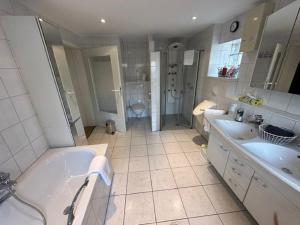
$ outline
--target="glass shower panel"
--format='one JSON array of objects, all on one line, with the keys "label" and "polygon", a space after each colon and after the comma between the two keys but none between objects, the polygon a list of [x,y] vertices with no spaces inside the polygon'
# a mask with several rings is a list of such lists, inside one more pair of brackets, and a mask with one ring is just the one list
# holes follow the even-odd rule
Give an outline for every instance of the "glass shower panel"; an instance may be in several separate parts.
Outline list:
[{"label": "glass shower panel", "polygon": [[117,113],[117,107],[114,86],[113,76],[112,69],[112,65],[110,56],[95,56],[89,58],[92,75],[94,84],[94,88],[99,111],[101,111],[118,114]]},{"label": "glass shower panel", "polygon": [[184,89],[182,99],[182,113],[180,121],[183,125],[190,127],[192,127],[193,120],[193,116],[192,112],[193,112],[196,90],[198,71],[199,54],[195,52],[194,57],[193,64],[191,65],[184,65],[183,72],[183,81]]}]

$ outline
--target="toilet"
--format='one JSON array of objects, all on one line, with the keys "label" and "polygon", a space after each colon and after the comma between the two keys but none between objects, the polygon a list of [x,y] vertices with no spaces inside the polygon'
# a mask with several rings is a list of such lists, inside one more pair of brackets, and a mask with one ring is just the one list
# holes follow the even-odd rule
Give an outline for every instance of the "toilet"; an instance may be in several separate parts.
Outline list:
[{"label": "toilet", "polygon": [[141,102],[140,102],[130,105],[130,107],[132,111],[136,116],[136,117],[140,118],[141,117],[145,110],[145,105]]}]

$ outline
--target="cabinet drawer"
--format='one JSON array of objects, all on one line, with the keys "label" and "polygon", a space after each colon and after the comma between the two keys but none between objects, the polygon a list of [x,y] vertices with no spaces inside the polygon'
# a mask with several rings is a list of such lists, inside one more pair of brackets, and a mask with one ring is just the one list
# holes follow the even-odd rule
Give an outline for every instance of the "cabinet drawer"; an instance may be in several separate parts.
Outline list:
[{"label": "cabinet drawer", "polygon": [[233,192],[234,192],[241,202],[242,201],[243,201],[246,194],[246,189],[241,185],[237,181],[235,177],[231,171],[227,169],[226,170],[224,175],[224,179]]},{"label": "cabinet drawer", "polygon": [[231,152],[229,157],[229,161],[232,166],[233,167],[241,173],[246,177],[250,179],[253,175],[254,173],[254,169],[253,169],[248,165],[244,159],[240,157],[232,151]]}]

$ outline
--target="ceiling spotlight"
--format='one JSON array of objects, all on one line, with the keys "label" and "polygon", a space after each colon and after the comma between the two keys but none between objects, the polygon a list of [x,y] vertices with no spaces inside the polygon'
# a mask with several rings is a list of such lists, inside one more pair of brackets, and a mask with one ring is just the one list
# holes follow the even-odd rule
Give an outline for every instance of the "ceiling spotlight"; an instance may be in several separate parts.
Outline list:
[{"label": "ceiling spotlight", "polygon": [[106,20],[102,18],[100,21],[102,21],[100,22],[104,24],[105,22],[106,24]]},{"label": "ceiling spotlight", "polygon": [[43,22],[43,19],[42,18],[38,18],[40,22]]},{"label": "ceiling spotlight", "polygon": [[193,15],[192,20],[196,20],[197,18],[198,17],[194,16]]}]

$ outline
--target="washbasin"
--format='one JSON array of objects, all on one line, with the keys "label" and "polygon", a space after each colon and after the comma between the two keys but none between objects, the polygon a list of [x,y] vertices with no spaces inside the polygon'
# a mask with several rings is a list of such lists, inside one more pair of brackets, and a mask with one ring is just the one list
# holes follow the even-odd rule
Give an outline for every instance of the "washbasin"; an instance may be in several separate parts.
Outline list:
[{"label": "washbasin", "polygon": [[246,149],[246,150],[260,159],[274,167],[284,174],[300,180],[300,152],[297,151],[290,148],[269,143],[266,143],[255,142],[251,143],[246,143],[241,145]]},{"label": "washbasin", "polygon": [[234,139],[239,140],[248,140],[257,137],[257,133],[256,129],[255,129],[249,125],[245,124],[245,123],[228,120],[218,119],[214,122],[216,122],[216,125],[231,137]]}]

